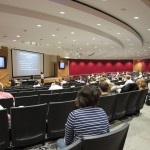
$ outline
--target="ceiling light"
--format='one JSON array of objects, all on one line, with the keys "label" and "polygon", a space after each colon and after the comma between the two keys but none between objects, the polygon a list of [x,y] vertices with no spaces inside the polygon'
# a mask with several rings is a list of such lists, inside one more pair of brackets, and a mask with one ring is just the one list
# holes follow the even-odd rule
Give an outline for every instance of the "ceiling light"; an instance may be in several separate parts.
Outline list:
[{"label": "ceiling light", "polygon": [[59,45],[61,42],[58,42]]},{"label": "ceiling light", "polygon": [[148,48],[150,48],[149,46]]},{"label": "ceiling light", "polygon": [[66,13],[62,11],[61,13],[60,11],[60,14],[64,14]]},{"label": "ceiling light", "polygon": [[39,24],[36,26],[39,27],[39,28],[43,26]]},{"label": "ceiling light", "polygon": [[135,20],[136,18],[136,20],[140,18],[138,17],[134,17]]},{"label": "ceiling light", "polygon": [[69,56],[65,56],[64,58],[71,58]]},{"label": "ceiling light", "polygon": [[95,40],[95,38],[92,38],[92,40]]},{"label": "ceiling light", "polygon": [[102,0],[102,2],[106,2],[106,0]]},{"label": "ceiling light", "polygon": [[15,42],[16,42],[16,40],[12,40]]},{"label": "ceiling light", "polygon": [[53,37],[57,35],[53,34],[52,34]]},{"label": "ceiling light", "polygon": [[48,46],[49,46],[49,44],[45,44]]},{"label": "ceiling light", "polygon": [[60,48],[62,47],[57,47]]},{"label": "ceiling light", "polygon": [[82,49],[81,47],[80,49]]},{"label": "ceiling light", "polygon": [[144,51],[146,51],[145,49]]},{"label": "ceiling light", "polygon": [[19,35],[15,36],[18,38],[21,36]]},{"label": "ceiling light", "polygon": [[96,25],[100,26],[102,24],[99,23]]},{"label": "ceiling light", "polygon": [[86,43],[86,45],[89,45],[89,43]]},{"label": "ceiling light", "polygon": [[135,45],[131,43],[130,45]]},{"label": "ceiling light", "polygon": [[116,33],[119,35],[120,35],[120,33]]},{"label": "ceiling light", "polygon": [[71,32],[72,35],[76,33],[75,32]]},{"label": "ceiling light", "polygon": [[147,30],[150,31],[150,28]]},{"label": "ceiling light", "polygon": [[73,40],[74,43],[76,40]]}]

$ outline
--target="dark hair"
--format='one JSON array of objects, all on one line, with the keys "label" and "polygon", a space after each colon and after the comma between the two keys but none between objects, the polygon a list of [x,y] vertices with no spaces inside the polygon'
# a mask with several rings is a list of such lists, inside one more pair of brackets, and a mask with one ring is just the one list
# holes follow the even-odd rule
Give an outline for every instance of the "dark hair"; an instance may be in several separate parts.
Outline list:
[{"label": "dark hair", "polygon": [[107,92],[109,88],[109,84],[106,82],[100,82],[99,87],[100,85],[100,90],[103,92]]},{"label": "dark hair", "polygon": [[98,105],[99,99],[100,96],[99,91],[95,86],[91,85],[85,85],[78,93],[76,102],[76,106],[79,108],[87,107],[92,106],[93,106],[93,107]]}]

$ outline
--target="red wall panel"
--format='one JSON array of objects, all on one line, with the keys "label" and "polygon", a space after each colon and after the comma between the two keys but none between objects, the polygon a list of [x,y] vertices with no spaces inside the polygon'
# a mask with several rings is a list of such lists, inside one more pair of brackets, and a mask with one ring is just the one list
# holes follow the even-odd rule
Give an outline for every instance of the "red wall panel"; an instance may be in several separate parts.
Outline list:
[{"label": "red wall panel", "polygon": [[145,72],[149,72],[150,70],[150,60],[148,59],[146,59],[142,61],[142,71]]},{"label": "red wall panel", "polygon": [[129,71],[133,71],[133,60],[69,60],[69,71],[70,73],[68,74],[73,75],[90,74],[94,73],[111,72],[115,72],[120,71],[118,72]]}]

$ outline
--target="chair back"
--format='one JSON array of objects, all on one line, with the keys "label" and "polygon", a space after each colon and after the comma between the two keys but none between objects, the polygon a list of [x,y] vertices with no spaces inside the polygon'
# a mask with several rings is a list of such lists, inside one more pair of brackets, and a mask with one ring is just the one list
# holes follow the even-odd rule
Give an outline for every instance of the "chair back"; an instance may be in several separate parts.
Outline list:
[{"label": "chair back", "polygon": [[142,89],[138,100],[136,106],[136,110],[139,110],[143,108],[147,94],[148,94],[148,89],[144,89],[143,91]]},{"label": "chair back", "polygon": [[46,128],[46,104],[40,104],[42,105],[38,105],[23,107],[15,107],[11,108],[11,127],[12,145],[14,147],[25,147],[36,144],[45,140]]},{"label": "chair back", "polygon": [[68,146],[62,149],[63,150],[81,150],[81,140],[78,140],[74,142]]},{"label": "chair back", "polygon": [[18,94],[19,98],[21,96],[27,96],[36,95],[35,91],[30,90],[32,91],[27,90],[29,91],[20,91]]},{"label": "chair back", "polygon": [[8,122],[7,110],[8,109],[4,109],[0,110],[0,149],[2,150],[6,149],[10,147],[9,138]]},{"label": "chair back", "polygon": [[137,91],[131,91],[128,99],[126,111],[126,114],[129,115],[135,114],[136,110],[136,105],[139,98],[140,94],[141,91],[139,90],[135,90]]},{"label": "chair back", "polygon": [[123,150],[124,145],[126,138],[129,126],[129,124],[127,123],[120,128],[114,131],[112,131],[108,133],[96,136],[92,136],[84,137],[83,139],[82,150],[101,150],[99,149],[106,150]]},{"label": "chair back", "polygon": [[112,119],[114,108],[115,107],[116,95],[110,95],[108,96],[100,96],[99,105],[99,107],[103,108],[106,113],[108,117],[108,120],[111,121]]},{"label": "chair back", "polygon": [[25,106],[36,105],[38,104],[38,95],[33,95],[29,96],[25,96],[17,97],[15,99],[15,107],[21,106]]},{"label": "chair back", "polygon": [[61,94],[60,96],[62,101],[64,101],[75,100],[77,96],[77,92],[75,91],[73,92],[66,92]]},{"label": "chair back", "polygon": [[57,139],[64,136],[65,124],[67,120],[67,118],[69,114],[74,108],[75,104],[74,105],[75,101],[76,100],[70,100],[72,101],[56,102],[50,102],[49,105],[48,120],[48,125],[47,134],[48,138],[53,139]]},{"label": "chair back", "polygon": [[131,92],[124,92],[126,93],[121,93],[117,94],[115,108],[114,109],[113,116],[113,120],[118,119],[120,119],[126,115],[126,108],[130,93]]},{"label": "chair back", "polygon": [[6,98],[4,99],[0,99],[0,104],[3,108],[7,108],[8,113],[10,113],[10,108],[13,107],[13,98]]}]

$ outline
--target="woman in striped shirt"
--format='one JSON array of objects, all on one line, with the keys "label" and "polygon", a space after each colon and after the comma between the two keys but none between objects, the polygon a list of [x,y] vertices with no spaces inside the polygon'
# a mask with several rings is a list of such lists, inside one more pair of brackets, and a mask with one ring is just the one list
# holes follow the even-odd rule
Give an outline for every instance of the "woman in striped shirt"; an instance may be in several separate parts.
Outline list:
[{"label": "woman in striped shirt", "polygon": [[77,105],[78,109],[71,112],[68,117],[65,130],[65,138],[63,139],[59,139],[56,144],[57,146],[57,148],[63,148],[68,145],[69,145],[78,139],[82,139],[85,136],[91,136],[103,134],[109,132],[109,124],[107,116],[103,109],[98,107],[97,106],[99,99],[100,96],[99,91],[95,86],[90,85],[86,85],[79,91],[76,102],[76,107]]}]

